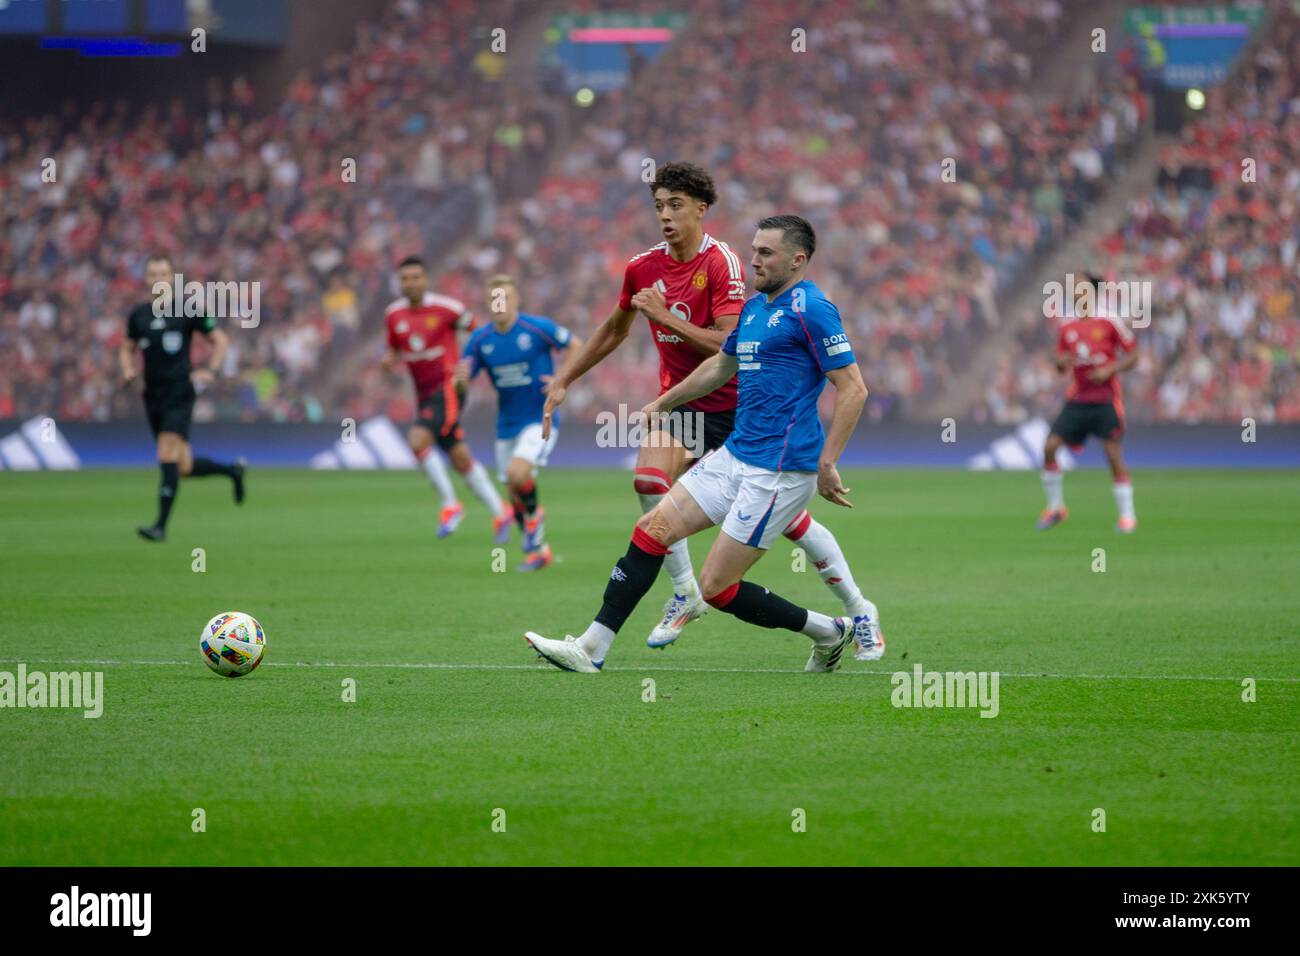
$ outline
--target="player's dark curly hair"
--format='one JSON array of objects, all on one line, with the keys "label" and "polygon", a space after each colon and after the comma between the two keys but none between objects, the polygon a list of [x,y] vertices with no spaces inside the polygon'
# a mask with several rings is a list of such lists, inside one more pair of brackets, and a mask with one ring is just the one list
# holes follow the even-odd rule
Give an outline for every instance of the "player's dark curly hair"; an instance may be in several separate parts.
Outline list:
[{"label": "player's dark curly hair", "polygon": [[798,215],[777,215],[761,219],[756,224],[756,229],[782,229],[782,242],[805,252],[809,260],[813,257],[816,246],[816,238],[814,229],[808,221]]},{"label": "player's dark curly hair", "polygon": [[656,178],[648,184],[652,195],[660,188],[681,193],[712,206],[716,204],[718,197],[713,179],[704,169],[692,163],[680,162],[670,162],[658,168]]}]

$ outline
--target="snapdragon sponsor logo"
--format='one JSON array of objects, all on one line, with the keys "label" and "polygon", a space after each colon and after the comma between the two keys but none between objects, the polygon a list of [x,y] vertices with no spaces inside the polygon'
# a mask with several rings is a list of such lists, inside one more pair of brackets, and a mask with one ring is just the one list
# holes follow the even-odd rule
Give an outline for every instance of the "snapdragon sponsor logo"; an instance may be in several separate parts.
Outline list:
[{"label": "snapdragon sponsor logo", "polygon": [[62,708],[83,709],[85,719],[98,719],[103,713],[103,672],[56,672],[28,671],[25,664],[19,664],[16,672],[0,671],[0,708]]},{"label": "snapdragon sponsor logo", "polygon": [[901,671],[892,674],[891,704],[897,708],[979,708],[981,718],[993,718],[999,714],[999,672],[958,672],[924,671],[922,665],[917,663],[911,672]]},{"label": "snapdragon sponsor logo", "polygon": [[154,296],[152,310],[155,317],[195,317],[238,318],[243,328],[256,328],[260,323],[260,282],[214,281],[203,283],[193,280],[186,282],[182,273],[175,273],[171,282],[161,281],[154,283],[151,290]]},{"label": "snapdragon sponsor logo", "polygon": [[1049,281],[1043,285],[1044,302],[1043,313],[1045,318],[1072,319],[1090,317],[1108,317],[1124,320],[1131,328],[1140,329],[1150,326],[1153,284],[1150,280],[1106,281],[1095,283],[1087,277],[1078,278],[1072,273],[1066,273],[1064,282]]},{"label": "snapdragon sponsor logo", "polygon": [[151,929],[151,893],[82,893],[77,885],[73,885],[69,893],[56,893],[51,898],[50,925],[56,927],[130,927],[134,936],[149,936]]},{"label": "snapdragon sponsor logo", "polygon": [[704,453],[705,432],[703,413],[679,409],[647,416],[639,409],[631,409],[621,402],[616,411],[602,411],[595,416],[598,427],[596,439],[598,447],[634,448],[647,447],[655,448],[672,446],[674,439],[686,448],[693,457],[700,458]]}]

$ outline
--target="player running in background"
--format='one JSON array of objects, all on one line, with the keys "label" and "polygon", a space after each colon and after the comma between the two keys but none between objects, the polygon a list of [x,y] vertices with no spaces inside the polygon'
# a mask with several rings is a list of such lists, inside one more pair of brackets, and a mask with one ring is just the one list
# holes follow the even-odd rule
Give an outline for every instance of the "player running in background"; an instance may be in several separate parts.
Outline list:
[{"label": "player running in background", "polygon": [[[723,243],[704,232],[703,217],[718,199],[712,177],[700,167],[687,163],[671,163],[661,166],[650,188],[664,241],[629,260],[619,300],[613,312],[558,375],[549,390],[544,416],[554,412],[564,400],[566,388],[614,351],[626,340],[638,311],[646,315],[660,358],[660,392],[669,390],[717,352],[734,326],[745,299],[745,281],[738,257]],[[700,456],[721,446],[732,430],[736,404],[736,381],[728,378],[713,391],[683,402],[668,416],[667,427],[639,448],[633,484],[644,514],[661,502],[674,481]],[[872,639],[858,652],[861,659],[879,659],[885,646],[876,621],[876,609],[860,592],[834,535],[803,510],[781,526],[781,533],[800,545],[850,616],[869,622]],[[672,541],[664,564],[673,583],[674,594],[665,605],[662,619],[646,640],[650,647],[662,647],[676,640],[683,628],[709,610],[696,580],[684,537]],[[690,428],[691,423],[702,420],[702,428]]]},{"label": "player running in background", "polygon": [[558,421],[553,420],[548,438],[542,437],[542,412],[546,388],[553,374],[552,352],[581,348],[582,341],[549,319],[519,312],[520,294],[512,277],[502,274],[489,278],[486,289],[492,324],[479,328],[469,339],[455,373],[456,384],[466,386],[480,370],[486,369],[498,394],[496,455],[499,479],[507,484],[513,505],[514,519],[520,528],[525,559],[519,570],[532,571],[546,567],[554,560],[551,549],[544,539],[544,510],[538,502],[537,475],[558,440]]},{"label": "player running in background", "polygon": [[402,296],[389,305],[385,314],[387,345],[383,366],[390,371],[405,362],[410,372],[417,395],[417,418],[408,431],[409,445],[439,495],[442,506],[437,537],[444,538],[454,532],[464,518],[464,507],[455,494],[447,469],[432,447],[435,443],[442,449],[473,491],[493,515],[492,526],[495,543],[504,544],[508,539],[512,512],[505,507],[485,468],[475,460],[467,445],[459,422],[461,398],[453,382],[454,363],[459,352],[456,333],[473,328],[473,317],[469,309],[456,299],[429,291],[427,270],[422,260],[411,255],[397,266]]},{"label": "player running in background", "polygon": [[[835,306],[803,275],[816,244],[812,227],[798,216],[775,216],[760,221],[754,239],[752,264],[759,293],[748,300],[721,350],[642,410],[648,417],[709,394],[740,373],[735,427],[723,446],[697,462],[655,507],[636,522],[630,545],[611,572],[600,611],[582,636],[558,642],[528,631],[524,638],[542,657],[561,669],[589,674],[600,670],[616,634],[651,586],[672,544],[711,526],[722,525],[702,569],[699,584],[709,604],[758,627],[787,629],[807,635],[814,643],[805,671],[833,672],[855,635],[855,621],[849,617],[832,618],[800,607],[743,578],[795,516],[802,513],[815,491],[838,505],[850,507],[836,464],[859,418],[868,394]],[[824,434],[816,406],[827,378],[837,387],[830,433]]]},{"label": "player running in background", "polygon": [[[1090,434],[1100,438],[1113,476],[1113,490],[1118,512],[1117,532],[1132,533],[1137,527],[1131,478],[1123,458],[1121,443],[1124,431],[1124,417],[1121,385],[1118,374],[1131,368],[1137,363],[1136,339],[1120,318],[1108,316],[1094,295],[1093,314],[1063,321],[1058,335],[1056,362],[1059,371],[1072,370],[1065,404],[1053,424],[1045,444],[1042,480],[1048,503],[1037,524],[1038,531],[1048,530],[1068,517],[1063,494],[1063,476],[1055,457],[1062,443],[1079,452]],[[1100,279],[1089,277],[1094,290],[1100,294]]]},{"label": "player running in background", "polygon": [[[136,529],[144,540],[164,542],[167,523],[178,493],[180,477],[225,476],[231,478],[235,503],[242,503],[245,496],[243,460],[227,465],[205,457],[194,457],[188,438],[196,395],[195,383],[211,383],[219,372],[230,342],[212,316],[154,315],[155,287],[159,282],[171,288],[176,274],[169,256],[152,256],[146,263],[146,280],[152,297],[134,308],[128,316],[126,334],[117,353],[124,384],[130,384],[137,376],[135,351],[143,351],[144,402],[150,427],[154,436],[161,473],[158,514],[154,525]],[[190,352],[193,332],[201,334],[212,347],[206,368],[192,369]],[[183,312],[182,303],[174,302],[166,312]]]}]

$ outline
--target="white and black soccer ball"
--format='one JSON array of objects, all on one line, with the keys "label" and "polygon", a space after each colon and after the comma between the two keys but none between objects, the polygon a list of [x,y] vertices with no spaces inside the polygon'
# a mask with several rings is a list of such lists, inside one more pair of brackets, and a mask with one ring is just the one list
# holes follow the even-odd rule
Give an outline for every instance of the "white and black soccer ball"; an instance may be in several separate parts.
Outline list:
[{"label": "white and black soccer ball", "polygon": [[249,614],[237,611],[228,611],[214,616],[204,628],[200,636],[199,649],[205,664],[216,674],[226,677],[238,677],[249,673],[260,665],[265,649],[265,634],[259,622]]}]

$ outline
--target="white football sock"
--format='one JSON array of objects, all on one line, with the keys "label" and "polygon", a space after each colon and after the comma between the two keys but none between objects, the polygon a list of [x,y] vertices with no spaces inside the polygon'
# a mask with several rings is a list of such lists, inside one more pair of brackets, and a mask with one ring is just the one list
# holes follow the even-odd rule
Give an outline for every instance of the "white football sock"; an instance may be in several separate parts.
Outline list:
[{"label": "white football sock", "polygon": [[[672,580],[675,594],[690,596],[698,591],[698,585],[694,577],[693,568],[686,539],[682,539],[669,546],[664,562],[664,569]],[[643,514],[649,513],[665,495],[637,493]]]},{"label": "white football sock", "polygon": [[1120,518],[1135,519],[1135,513],[1133,499],[1133,491],[1131,480],[1127,479],[1123,481],[1118,481],[1113,484],[1113,491]]},{"label": "white football sock", "polygon": [[846,559],[835,537],[825,526],[812,518],[801,536],[793,540],[804,549],[807,556],[814,564],[823,582],[841,602],[849,616],[865,613],[865,600],[853,577]]},{"label": "white football sock", "polygon": [[430,482],[437,492],[444,507],[455,505],[458,501],[445,464],[440,455],[432,448],[427,448],[420,454],[420,463]]},{"label": "white football sock", "polygon": [[464,477],[474,494],[488,507],[494,518],[502,514],[504,506],[502,501],[486,470],[480,462],[475,461]]},{"label": "white football sock", "polygon": [[839,636],[839,632],[834,623],[834,619],[821,613],[809,610],[807,622],[801,632],[812,638],[815,643],[823,644],[831,641]]},{"label": "white football sock", "polygon": [[603,661],[615,637],[615,632],[604,625],[594,621],[578,639],[578,643],[589,656],[593,662]]},{"label": "white football sock", "polygon": [[1049,511],[1058,511],[1064,509],[1063,486],[1063,474],[1058,468],[1050,470],[1045,469],[1042,473],[1042,483],[1047,499]]}]

